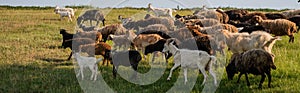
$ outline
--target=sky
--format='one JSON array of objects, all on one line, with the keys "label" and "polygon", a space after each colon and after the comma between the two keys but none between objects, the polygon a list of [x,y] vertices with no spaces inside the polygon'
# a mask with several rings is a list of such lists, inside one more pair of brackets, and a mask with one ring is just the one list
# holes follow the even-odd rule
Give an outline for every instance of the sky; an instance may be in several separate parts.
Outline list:
[{"label": "sky", "polygon": [[69,5],[67,6],[78,5],[90,5],[102,8],[107,7],[147,7],[147,4],[151,2],[154,7],[171,8],[176,8],[178,5],[182,8],[187,8],[200,7],[204,5],[205,5],[211,8],[216,7],[226,7],[247,8],[260,8],[281,9],[300,9],[300,3],[296,2],[299,0],[0,0],[0,5],[19,6],[55,6],[57,5],[63,7]]}]

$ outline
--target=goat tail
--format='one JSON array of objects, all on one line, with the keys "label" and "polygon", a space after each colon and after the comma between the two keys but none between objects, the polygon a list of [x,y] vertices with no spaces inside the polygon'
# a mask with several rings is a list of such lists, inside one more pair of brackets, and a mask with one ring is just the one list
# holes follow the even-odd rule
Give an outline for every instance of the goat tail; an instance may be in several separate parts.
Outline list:
[{"label": "goat tail", "polygon": [[263,47],[268,47],[273,45],[276,41],[277,40],[283,40],[278,36],[271,38],[270,40],[265,43]]}]

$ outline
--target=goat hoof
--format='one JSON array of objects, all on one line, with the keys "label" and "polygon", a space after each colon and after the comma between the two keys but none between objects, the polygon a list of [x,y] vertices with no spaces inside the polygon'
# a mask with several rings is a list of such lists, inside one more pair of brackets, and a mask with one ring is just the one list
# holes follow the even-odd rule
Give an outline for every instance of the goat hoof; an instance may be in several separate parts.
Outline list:
[{"label": "goat hoof", "polygon": [[167,78],[168,82],[170,79],[171,78]]}]

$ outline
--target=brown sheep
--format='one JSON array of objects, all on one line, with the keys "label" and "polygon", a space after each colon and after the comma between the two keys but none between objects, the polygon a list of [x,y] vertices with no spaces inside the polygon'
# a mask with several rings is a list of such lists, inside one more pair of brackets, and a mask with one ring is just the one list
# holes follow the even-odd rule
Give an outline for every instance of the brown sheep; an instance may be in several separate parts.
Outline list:
[{"label": "brown sheep", "polygon": [[252,21],[256,22],[263,26],[263,27],[269,31],[271,32],[269,33],[276,35],[274,36],[279,36],[288,35],[290,37],[289,42],[294,42],[294,35],[292,34],[297,32],[297,29],[296,24],[288,20],[284,19],[268,20],[264,20],[262,17],[258,16],[254,16],[252,19]]},{"label": "brown sheep", "polygon": [[240,78],[244,73],[246,78],[247,84],[247,86],[250,86],[250,83],[248,79],[248,73],[251,73],[255,75],[261,75],[262,77],[259,84],[259,88],[262,88],[262,84],[264,81],[267,74],[267,76],[269,81],[268,83],[268,87],[271,87],[271,68],[276,70],[276,66],[274,64],[274,56],[267,52],[263,50],[257,49],[253,49],[246,52],[238,54],[233,55],[229,64],[226,68],[226,71],[229,79],[232,80],[235,74],[239,72],[240,72],[239,76],[238,77],[238,81],[237,81],[239,84]]},{"label": "brown sheep", "polygon": [[100,55],[104,57],[104,59],[102,65],[104,65],[106,61],[106,65],[108,65],[109,61],[108,58],[109,60],[109,56],[106,54],[110,53],[111,49],[111,46],[110,45],[105,43],[106,42],[98,42],[100,43],[95,44],[97,43],[90,44],[80,45],[80,51],[85,52],[91,57],[94,57],[96,55]]},{"label": "brown sheep", "polygon": [[125,32],[128,30],[125,28],[120,24],[111,24],[113,25],[106,26],[103,28],[98,30],[98,32],[101,32],[102,36],[102,41],[105,42],[106,42],[106,41],[110,34],[118,35],[122,35],[126,33]]}]

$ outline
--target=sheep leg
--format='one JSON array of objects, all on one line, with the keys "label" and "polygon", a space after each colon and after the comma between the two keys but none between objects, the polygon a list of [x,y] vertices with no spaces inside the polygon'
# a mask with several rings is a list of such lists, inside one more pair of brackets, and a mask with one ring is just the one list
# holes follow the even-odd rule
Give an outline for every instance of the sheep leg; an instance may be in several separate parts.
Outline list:
[{"label": "sheep leg", "polygon": [[245,77],[247,82],[247,86],[250,86],[250,84],[247,73],[245,73]]},{"label": "sheep leg", "polygon": [[170,79],[172,75],[173,70],[180,66],[180,64],[177,64],[177,61],[175,64],[171,69],[168,77],[167,80],[171,80]]},{"label": "sheep leg", "polygon": [[291,35],[289,37],[289,43],[294,43],[294,37],[295,36]]},{"label": "sheep leg", "polygon": [[187,68],[185,68],[183,69],[184,79],[185,79],[184,83],[186,86],[187,80],[188,82],[187,77]]},{"label": "sheep leg", "polygon": [[240,79],[242,75],[243,74],[245,73],[240,73],[238,77],[237,83],[241,82],[240,81]]},{"label": "sheep leg", "polygon": [[259,85],[259,89],[263,88],[262,87],[262,83],[264,82],[266,76],[263,72]]},{"label": "sheep leg", "polygon": [[269,72],[267,72],[268,80],[268,86],[270,89],[271,85],[271,73]]}]

